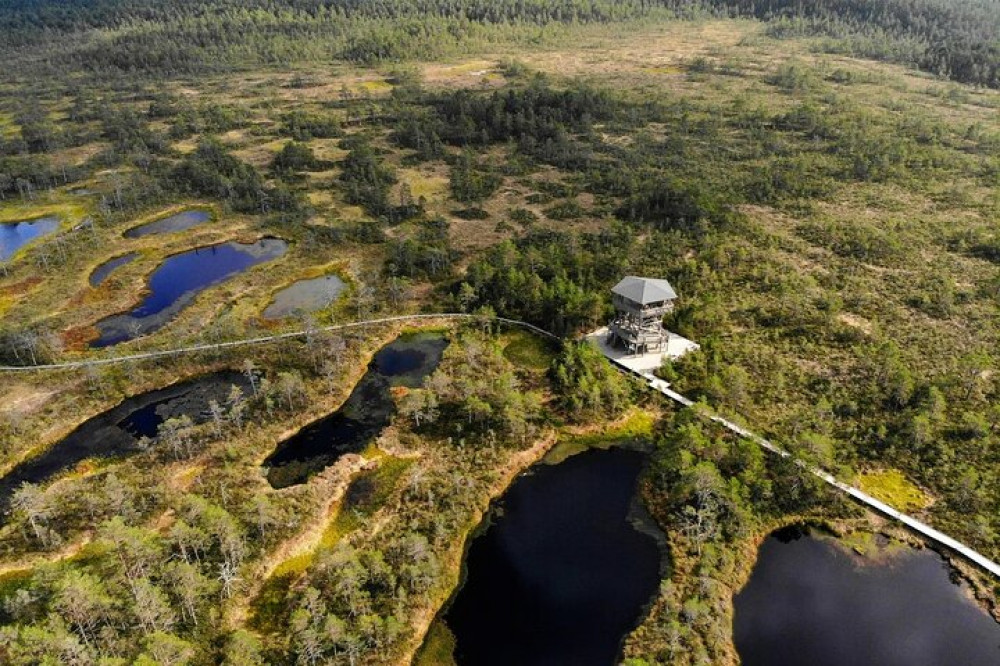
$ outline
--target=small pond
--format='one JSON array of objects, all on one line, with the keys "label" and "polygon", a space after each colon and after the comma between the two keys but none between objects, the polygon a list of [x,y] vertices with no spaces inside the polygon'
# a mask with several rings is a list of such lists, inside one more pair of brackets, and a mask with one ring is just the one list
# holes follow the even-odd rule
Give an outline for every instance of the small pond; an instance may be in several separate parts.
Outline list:
[{"label": "small pond", "polygon": [[129,229],[124,232],[125,238],[137,238],[157,234],[170,233],[188,229],[203,224],[211,219],[211,214],[203,210],[189,210],[158,219]]},{"label": "small pond", "polygon": [[615,448],[603,450],[590,449],[554,465],[538,465],[514,482],[488,515],[488,527],[471,541],[466,558],[466,580],[443,616],[456,641],[455,660],[459,666],[543,665],[612,666],[618,663],[623,638],[635,627],[658,590],[665,554],[647,521],[639,522],[642,511],[636,499],[638,480],[647,456],[639,451]]},{"label": "small pond", "polygon": [[202,290],[217,285],[252,266],[281,257],[287,249],[285,241],[273,238],[265,238],[253,243],[228,242],[168,256],[151,275],[148,282],[149,293],[139,305],[132,311],[111,316],[96,323],[100,336],[91,343],[92,347],[108,347],[158,330],[194,300]]},{"label": "small pond", "polygon": [[418,387],[424,378],[436,370],[448,342],[443,336],[433,333],[404,334],[376,353],[365,374],[340,409],[306,426],[290,438],[280,443],[272,454],[264,461],[268,480],[274,489],[304,483],[312,475],[326,468],[347,452],[359,452],[389,424],[396,409],[390,389],[397,386]]},{"label": "small pond", "polygon": [[994,666],[1000,663],[1000,626],[965,595],[964,589],[952,581],[947,564],[934,551],[906,549],[897,554],[886,554],[884,562],[865,561],[829,538],[790,527],[769,537],[760,548],[758,559],[747,585],[735,598],[734,641],[744,666],[970,666]]},{"label": "small pond", "polygon": [[44,217],[33,220],[5,223],[0,223],[0,261],[7,261],[20,249],[31,242],[41,237],[52,233],[58,230],[60,225],[58,219],[54,217]]},{"label": "small pond", "polygon": [[296,314],[313,312],[329,307],[339,296],[344,290],[346,285],[338,276],[328,275],[310,279],[300,280],[276,293],[271,304],[263,311],[263,318],[271,320],[285,318]]},{"label": "small pond", "polygon": [[102,458],[131,455],[141,451],[140,442],[141,437],[155,438],[159,426],[163,421],[186,414],[196,423],[206,422],[211,416],[207,406],[213,399],[224,406],[233,385],[237,386],[248,396],[251,390],[246,376],[236,371],[223,371],[209,374],[128,398],[115,407],[84,422],[63,439],[44,452],[17,465],[0,480],[0,506],[5,508],[13,491],[23,483],[41,483],[89,458]]},{"label": "small pond", "polygon": [[139,253],[135,252],[131,252],[126,254],[115,257],[101,264],[93,270],[89,278],[89,282],[92,287],[98,287],[118,268],[129,263],[138,257]]}]

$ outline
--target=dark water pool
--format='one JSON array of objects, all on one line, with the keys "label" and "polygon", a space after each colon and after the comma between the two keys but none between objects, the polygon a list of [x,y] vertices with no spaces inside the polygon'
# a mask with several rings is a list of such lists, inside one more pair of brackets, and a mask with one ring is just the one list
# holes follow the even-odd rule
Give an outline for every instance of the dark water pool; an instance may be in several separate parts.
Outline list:
[{"label": "dark water pool", "polygon": [[285,240],[266,238],[250,244],[229,242],[192,250],[167,257],[148,279],[149,293],[137,307],[130,312],[111,316],[97,323],[100,336],[91,343],[92,347],[107,347],[158,330],[192,301],[202,290],[219,284],[252,266],[278,258],[288,249]]},{"label": "dark water pool", "polygon": [[135,252],[131,252],[126,254],[115,257],[101,264],[93,270],[89,278],[89,282],[91,286],[96,287],[100,286],[116,269],[129,263],[138,257],[139,253]]},{"label": "dark water pool", "polygon": [[6,508],[11,493],[23,483],[42,483],[88,459],[131,455],[140,452],[139,441],[142,436],[154,438],[161,422],[185,414],[196,423],[206,422],[211,416],[207,406],[212,399],[224,405],[233,385],[238,386],[246,395],[250,392],[249,382],[243,374],[235,371],[223,371],[209,374],[129,398],[115,407],[84,422],[62,440],[44,452],[19,464],[0,479],[0,508]]},{"label": "dark water pool", "polygon": [[190,210],[175,214],[126,230],[123,235],[127,238],[137,238],[149,235],[175,232],[188,229],[206,222],[211,219],[210,213],[200,210]]},{"label": "dark water pool", "polygon": [[654,536],[637,528],[629,519],[645,457],[641,452],[617,448],[585,451],[553,466],[537,465],[531,473],[516,480],[491,512],[492,524],[471,542],[466,561],[467,579],[443,617],[456,639],[455,659],[459,666],[612,666],[617,663],[623,638],[640,621],[643,610],[658,590],[663,554]]},{"label": "dark water pool", "polygon": [[962,589],[951,581],[946,563],[935,552],[910,550],[889,558],[886,564],[863,563],[857,557],[824,538],[793,528],[778,532],[763,543],[749,583],[735,598],[734,640],[744,666],[995,666],[1000,663],[1000,626],[965,596]]},{"label": "dark water pool", "polygon": [[54,217],[44,217],[38,219],[18,222],[0,223],[0,261],[7,261],[20,249],[34,240],[54,232],[59,229],[59,220]]},{"label": "dark water pool", "polygon": [[430,332],[402,336],[381,349],[374,357],[367,371],[339,410],[306,426],[293,436],[279,444],[274,452],[264,461],[268,480],[275,489],[303,483],[312,475],[326,468],[346,453],[360,451],[388,425],[395,411],[395,406],[390,390],[394,386],[417,387],[437,366],[448,343],[442,336]]}]

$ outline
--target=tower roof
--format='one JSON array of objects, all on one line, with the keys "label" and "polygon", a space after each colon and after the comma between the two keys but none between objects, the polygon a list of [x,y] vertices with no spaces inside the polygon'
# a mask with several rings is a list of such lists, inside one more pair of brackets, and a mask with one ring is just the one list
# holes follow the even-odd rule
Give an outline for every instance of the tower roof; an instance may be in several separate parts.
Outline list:
[{"label": "tower roof", "polygon": [[634,276],[627,276],[612,288],[612,292],[630,301],[643,305],[675,299],[677,295],[670,283],[664,279],[646,278]]}]

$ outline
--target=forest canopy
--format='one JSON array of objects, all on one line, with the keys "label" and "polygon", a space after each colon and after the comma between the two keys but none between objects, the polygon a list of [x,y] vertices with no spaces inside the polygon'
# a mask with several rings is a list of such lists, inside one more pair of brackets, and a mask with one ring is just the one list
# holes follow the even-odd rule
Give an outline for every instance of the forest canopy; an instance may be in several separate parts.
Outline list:
[{"label": "forest canopy", "polygon": [[57,73],[72,70],[92,72],[133,71],[162,74],[195,73],[258,64],[337,60],[372,63],[449,55],[492,42],[516,43],[538,40],[540,28],[676,17],[739,16],[764,20],[773,36],[823,36],[826,50],[897,62],[960,81],[990,87],[1000,87],[1000,4],[995,0],[818,0],[805,3],[788,0],[391,0],[289,0],[280,4],[263,0],[87,0],[64,2],[57,0],[5,0],[0,3],[0,31],[5,37],[0,52],[15,71]]},{"label": "forest canopy", "polygon": [[[997,78],[998,0],[1,0],[0,222],[59,219],[61,228],[0,261],[0,363],[26,365],[191,347],[200,352],[62,373],[18,372],[0,385],[0,462],[12,469],[62,441],[74,423],[137,397],[225,368],[243,380],[212,397],[184,399],[192,413],[167,416],[127,457],[89,459],[17,490],[0,522],[0,663],[225,664],[408,663],[431,619],[454,592],[469,531],[512,479],[552,446],[557,457],[594,443],[640,440],[651,456],[640,487],[651,516],[668,534],[672,568],[644,622],[625,642],[628,666],[736,663],[731,608],[761,537],[788,521],[835,521],[836,530],[887,530],[790,460],[703,419],[721,414],[1000,562],[1000,168],[1000,92]],[[418,385],[391,385],[392,427],[299,485],[276,489],[262,466],[295,429],[350,407],[361,374],[400,328],[353,324],[421,313],[409,322],[448,337],[439,366]],[[682,411],[614,370],[592,346],[571,342],[612,319],[611,289],[625,274],[669,278],[680,297],[662,324],[700,347],[656,372],[695,404]],[[87,347],[104,317],[136,307],[160,265],[180,253],[210,259],[217,244],[281,238],[284,255],[208,286],[159,330],[102,353]],[[298,284],[336,290],[278,320],[267,313]],[[495,325],[494,316],[524,321],[567,342]],[[201,220],[174,232],[136,236],[132,230],[184,219]],[[471,315],[465,324],[443,329],[442,312]]]}]

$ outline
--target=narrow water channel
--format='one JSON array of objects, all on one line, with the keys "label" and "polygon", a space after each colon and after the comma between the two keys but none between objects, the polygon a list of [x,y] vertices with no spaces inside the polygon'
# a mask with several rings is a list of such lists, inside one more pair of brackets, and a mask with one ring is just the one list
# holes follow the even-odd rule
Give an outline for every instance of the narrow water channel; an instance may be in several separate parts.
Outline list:
[{"label": "narrow water channel", "polygon": [[951,580],[946,562],[931,550],[908,550],[886,556],[885,562],[867,562],[828,539],[793,527],[771,535],[760,548],[758,559],[748,584],[735,598],[734,641],[744,666],[975,666],[995,666],[1000,663],[1000,626],[965,595],[965,591]]},{"label": "narrow water channel", "polygon": [[306,482],[309,477],[331,465],[345,453],[362,451],[390,422],[396,408],[390,389],[397,386],[416,387],[437,368],[448,341],[434,332],[402,335],[376,353],[365,374],[340,409],[304,427],[294,435],[278,445],[276,449],[264,462],[268,480],[273,488],[282,488]]},{"label": "narrow water channel", "polygon": [[657,593],[664,554],[656,539],[628,518],[634,513],[638,481],[646,456],[638,451],[614,448],[584,451],[556,465],[537,465],[530,473],[516,480],[490,512],[490,525],[470,543],[466,561],[466,580],[443,617],[456,639],[455,660],[459,666],[613,666],[617,661],[625,635],[639,623],[645,607]]}]

